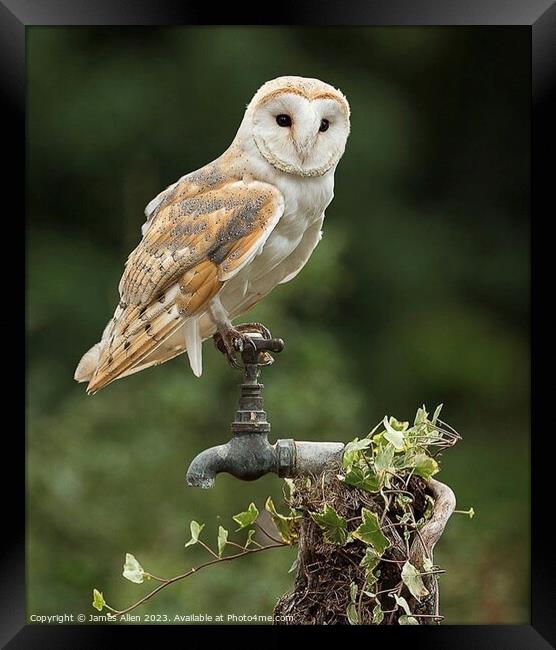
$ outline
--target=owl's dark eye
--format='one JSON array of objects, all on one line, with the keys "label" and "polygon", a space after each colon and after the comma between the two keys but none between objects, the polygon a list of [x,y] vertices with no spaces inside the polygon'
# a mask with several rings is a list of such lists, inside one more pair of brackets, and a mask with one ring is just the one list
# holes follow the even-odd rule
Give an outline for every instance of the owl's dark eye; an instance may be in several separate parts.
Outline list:
[{"label": "owl's dark eye", "polygon": [[328,130],[330,124],[328,120],[326,119],[322,119],[320,125],[319,130],[320,132],[324,132]]},{"label": "owl's dark eye", "polygon": [[289,115],[285,114],[279,114],[276,118],[276,122],[279,126],[283,127],[287,127],[291,126],[292,122],[291,118]]}]

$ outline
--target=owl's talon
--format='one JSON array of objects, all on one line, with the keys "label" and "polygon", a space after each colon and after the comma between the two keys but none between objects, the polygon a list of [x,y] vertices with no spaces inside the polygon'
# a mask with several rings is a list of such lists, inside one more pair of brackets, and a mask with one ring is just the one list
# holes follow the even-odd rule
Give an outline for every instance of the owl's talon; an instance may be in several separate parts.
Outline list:
[{"label": "owl's talon", "polygon": [[236,355],[226,355],[227,357],[228,362],[231,367],[235,369],[241,369],[241,365],[240,364],[235,356]]},{"label": "owl's talon", "polygon": [[213,338],[216,348],[225,355],[230,366],[236,369],[240,369],[241,365],[238,361],[237,354],[243,352],[246,345],[254,345],[248,336],[234,327],[220,330],[214,334]]},{"label": "owl's talon", "polygon": [[[224,329],[214,334],[213,338],[216,348],[226,356],[230,366],[237,369],[241,368],[241,364],[238,362],[237,353],[242,353],[246,347],[250,347],[254,350],[257,350],[253,339],[253,335],[259,335],[266,339],[271,339],[271,332],[263,325],[259,323],[248,323]],[[266,353],[268,357],[266,365],[270,365],[272,357]]]}]

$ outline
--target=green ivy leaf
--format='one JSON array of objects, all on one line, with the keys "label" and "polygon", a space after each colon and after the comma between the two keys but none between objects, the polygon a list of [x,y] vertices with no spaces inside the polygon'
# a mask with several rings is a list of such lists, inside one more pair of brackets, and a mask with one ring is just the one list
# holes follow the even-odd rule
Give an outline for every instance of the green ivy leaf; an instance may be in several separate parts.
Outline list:
[{"label": "green ivy leaf", "polygon": [[333,508],[326,503],[322,513],[316,512],[317,513],[310,512],[310,516],[319,526],[323,532],[324,539],[327,543],[342,546],[347,542],[348,535],[347,530],[347,523],[345,519],[337,514]]},{"label": "green ivy leaf", "polygon": [[359,616],[358,611],[356,606],[356,602],[358,593],[358,585],[353,581],[350,585],[350,603],[347,608],[346,612],[348,621],[351,625],[359,625]]},{"label": "green ivy leaf", "polygon": [[416,426],[422,425],[427,423],[428,419],[428,413],[426,409],[424,404],[422,407],[418,409],[415,417],[414,424]]},{"label": "green ivy leaf", "polygon": [[231,518],[240,525],[236,532],[242,529],[250,526],[254,524],[257,519],[259,515],[259,511],[252,501],[246,511],[236,514]]},{"label": "green ivy leaf", "polygon": [[349,471],[354,463],[360,456],[361,452],[369,447],[373,442],[367,438],[360,440],[356,437],[354,440],[346,444],[342,458],[342,464],[343,468]]},{"label": "green ivy leaf", "polygon": [[390,417],[388,421],[391,427],[397,431],[403,432],[407,431],[409,426],[409,422],[405,421],[398,421],[395,417],[391,416]]},{"label": "green ivy leaf", "polygon": [[368,545],[372,545],[381,557],[383,553],[390,545],[389,541],[382,532],[377,515],[366,508],[362,508],[362,523],[352,534],[353,537],[358,539]]},{"label": "green ivy leaf", "polygon": [[435,410],[435,411],[431,420],[431,423],[435,426],[443,406],[443,404],[440,404]]},{"label": "green ivy leaf", "polygon": [[347,618],[350,625],[359,625],[359,617],[356,605],[352,601],[348,606],[346,612]]},{"label": "green ivy leaf", "polygon": [[394,446],[391,444],[385,444],[377,453],[374,460],[374,465],[376,470],[383,472],[387,470],[392,471],[394,470],[393,462],[394,458],[395,450]]},{"label": "green ivy leaf", "polygon": [[95,588],[93,591],[93,599],[92,606],[100,612],[101,612],[106,605],[102,592],[100,592]]},{"label": "green ivy leaf", "polygon": [[133,555],[127,552],[122,574],[123,577],[132,582],[139,584],[144,582],[145,571]]},{"label": "green ivy leaf", "polygon": [[368,546],[362,559],[359,565],[365,568],[366,587],[371,587],[377,582],[378,578],[373,572],[376,567],[380,561],[380,556],[376,552],[372,546]]},{"label": "green ivy leaf", "polygon": [[354,465],[345,475],[342,479],[345,483],[370,492],[377,492],[382,488],[382,483],[377,475],[372,473],[368,468],[358,467]]},{"label": "green ivy leaf", "polygon": [[399,625],[419,625],[418,621],[415,617],[406,615],[403,615],[399,617],[398,622]]},{"label": "green ivy leaf", "polygon": [[372,572],[380,562],[380,557],[372,546],[368,546],[365,551],[365,553],[360,563],[360,566],[364,567],[367,572]]},{"label": "green ivy leaf", "polygon": [[373,609],[372,616],[372,623],[376,625],[380,625],[384,619],[384,614],[380,604],[381,603],[377,603]]},{"label": "green ivy leaf", "polygon": [[411,594],[419,601],[429,593],[423,582],[421,575],[417,568],[408,560],[405,563],[402,568],[401,577],[403,582],[408,588]]},{"label": "green ivy leaf", "polygon": [[[367,589],[372,587],[378,582],[379,578],[374,572],[367,572],[365,578],[366,578],[366,582],[365,586]],[[370,592],[366,592],[364,593],[368,593]]]},{"label": "green ivy leaf", "polygon": [[410,616],[411,612],[408,604],[406,599],[403,597],[399,596],[396,594],[390,594],[390,596],[394,598],[397,605],[401,607],[404,611],[406,615]]},{"label": "green ivy leaf", "polygon": [[199,523],[195,521],[191,521],[190,526],[191,538],[185,545],[185,547],[188,547],[197,543],[198,543],[199,536],[205,525]]},{"label": "green ivy leaf", "polygon": [[285,478],[284,481],[284,495],[286,499],[291,499],[293,496],[295,492],[295,483],[293,479],[289,478]]},{"label": "green ivy leaf", "polygon": [[[404,434],[405,428],[399,429],[394,427],[393,424],[402,425],[394,418],[390,418],[390,421],[385,415],[383,422],[386,432],[382,434],[384,438],[393,445],[396,451],[401,451],[404,447],[404,442],[405,438]],[[403,423],[407,427],[407,423]]]},{"label": "green ivy leaf", "polygon": [[218,553],[219,557],[221,557],[226,546],[228,542],[228,531],[220,525],[218,529],[218,540],[217,538],[218,546]]},{"label": "green ivy leaf", "polygon": [[439,471],[439,466],[436,460],[424,453],[419,453],[414,456],[411,464],[413,465],[415,474],[427,480]]},{"label": "green ivy leaf", "polygon": [[300,518],[299,516],[285,516],[277,512],[271,497],[268,498],[265,504],[265,508],[270,514],[273,521],[277,528],[281,538],[286,544],[292,545],[298,540],[298,532],[295,525]]}]

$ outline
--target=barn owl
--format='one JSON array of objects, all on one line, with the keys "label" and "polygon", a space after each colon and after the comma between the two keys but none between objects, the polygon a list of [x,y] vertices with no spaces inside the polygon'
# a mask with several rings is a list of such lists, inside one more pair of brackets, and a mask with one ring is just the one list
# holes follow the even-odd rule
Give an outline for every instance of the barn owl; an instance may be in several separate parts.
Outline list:
[{"label": "barn owl", "polygon": [[166,361],[186,351],[194,375],[202,374],[202,342],[219,332],[230,360],[246,339],[248,326],[233,326],[231,321],[251,308],[278,285],[292,280],[305,264],[321,238],[324,212],[333,197],[335,168],[343,154],[350,129],[350,107],[342,92],[320,80],[286,75],[265,83],[251,99],[232,144],[218,159],[181,178],[158,195],[146,207],[141,241],[128,257],[119,286],[120,301],[99,342],[83,356],[74,375],[78,382],[88,381],[87,391],[92,394],[115,380]]}]

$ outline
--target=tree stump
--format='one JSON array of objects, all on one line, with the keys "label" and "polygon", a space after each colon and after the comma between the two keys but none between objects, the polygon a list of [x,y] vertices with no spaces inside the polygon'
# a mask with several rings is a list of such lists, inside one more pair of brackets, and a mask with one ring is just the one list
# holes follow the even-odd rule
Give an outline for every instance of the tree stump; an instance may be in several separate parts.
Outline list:
[{"label": "tree stump", "polygon": [[[427,481],[413,474],[404,480],[396,477],[389,489],[374,493],[345,484],[337,477],[340,467],[337,463],[309,481],[301,478],[295,480],[290,506],[302,514],[299,531],[299,547],[297,569],[293,590],[280,598],[274,609],[277,624],[438,624],[442,619],[439,610],[438,576],[441,571],[433,564],[433,551],[455,506],[455,495],[449,487],[431,478]],[[325,540],[322,529],[310,514],[323,509],[325,503],[347,522],[347,532],[352,533],[361,523],[362,508],[377,514],[381,531],[390,543],[376,564],[370,581],[364,558],[369,547],[361,541],[350,536],[344,545],[334,545]]]}]

